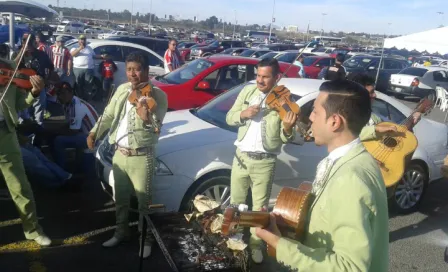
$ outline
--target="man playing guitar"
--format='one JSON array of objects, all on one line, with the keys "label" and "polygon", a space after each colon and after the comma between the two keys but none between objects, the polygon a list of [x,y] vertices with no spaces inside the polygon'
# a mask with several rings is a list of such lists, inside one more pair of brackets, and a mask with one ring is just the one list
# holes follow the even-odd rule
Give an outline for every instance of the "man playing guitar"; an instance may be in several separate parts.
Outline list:
[{"label": "man playing guitar", "polygon": [[281,237],[276,222],[275,216],[271,215],[270,225],[268,229],[257,228],[256,234],[271,247],[275,248],[277,261],[295,270],[303,272],[314,271],[348,271],[387,272],[389,263],[388,210],[385,185],[379,168],[374,158],[365,149],[359,138],[359,134],[369,120],[371,113],[371,99],[365,88],[351,81],[346,80],[326,81],[320,86],[320,93],[314,103],[314,108],[310,116],[312,130],[316,145],[326,145],[330,154],[319,163],[313,186],[314,199],[309,211],[309,220],[304,240],[300,242]]}]

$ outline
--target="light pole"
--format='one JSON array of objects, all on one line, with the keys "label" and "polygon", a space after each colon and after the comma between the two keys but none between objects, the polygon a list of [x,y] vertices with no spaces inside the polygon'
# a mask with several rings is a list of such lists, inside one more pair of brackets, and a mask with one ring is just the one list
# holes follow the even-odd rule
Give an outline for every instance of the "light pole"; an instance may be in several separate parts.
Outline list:
[{"label": "light pole", "polygon": [[132,0],[131,11],[131,26],[132,28],[133,18],[133,5],[134,1]]},{"label": "light pole", "polygon": [[224,38],[225,36],[225,18],[222,18],[223,32]]},{"label": "light pole", "polygon": [[[376,87],[377,83],[379,75],[379,71],[380,71],[383,58],[384,54],[385,42],[386,36],[386,32],[384,35],[382,50],[382,52],[379,64],[377,70],[377,72],[375,81],[375,85]],[[388,27],[387,32],[389,32],[389,30],[391,23],[388,23]]]},{"label": "light pole", "polygon": [[322,13],[322,21],[321,36],[321,40],[322,42],[322,38],[324,29],[324,16],[329,15],[326,13]]},{"label": "light pole", "polygon": [[441,11],[437,12],[437,15],[438,13],[441,17],[441,18],[442,24],[441,22],[440,27],[443,27],[444,16],[444,12],[439,12]]},{"label": "light pole", "polygon": [[236,10],[234,10],[235,18],[234,26],[233,31],[232,40],[235,39],[235,33],[237,21],[236,12]]},{"label": "light pole", "polygon": [[149,16],[149,20],[148,31],[149,35],[151,35],[151,29],[152,15],[151,16],[152,8],[152,0],[150,0]]},{"label": "light pole", "polygon": [[275,0],[273,2],[273,9],[272,13],[270,26],[269,37],[268,43],[269,45],[271,40],[272,28],[273,24],[275,21],[274,15],[275,11]]}]

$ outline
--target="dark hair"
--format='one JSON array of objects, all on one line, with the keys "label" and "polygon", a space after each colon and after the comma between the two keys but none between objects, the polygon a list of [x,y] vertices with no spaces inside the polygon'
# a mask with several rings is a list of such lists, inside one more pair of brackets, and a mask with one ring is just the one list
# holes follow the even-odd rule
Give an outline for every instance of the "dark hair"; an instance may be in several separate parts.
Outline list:
[{"label": "dark hair", "polygon": [[329,94],[326,100],[322,106],[325,107],[327,119],[333,114],[339,114],[346,120],[348,128],[354,135],[358,136],[363,128],[367,123],[371,116],[371,100],[368,91],[361,85],[355,82],[343,79],[344,80],[338,80],[326,81],[321,85],[319,90]]},{"label": "dark hair", "polygon": [[57,82],[59,83],[55,84],[55,89],[58,96],[62,90],[67,90],[72,93],[73,93],[73,89],[70,84],[70,83],[63,81],[65,82]]},{"label": "dark hair", "polygon": [[341,53],[338,53],[336,57],[336,60],[339,62],[343,62],[345,58],[345,55]]},{"label": "dark hair", "polygon": [[375,79],[367,74],[363,73],[350,73],[347,77],[348,80],[355,82],[363,86],[363,87],[370,86],[374,86],[375,84]]},{"label": "dark hair", "polygon": [[273,58],[264,58],[256,65],[257,69],[261,67],[271,67],[273,76],[277,76],[278,75],[280,71],[280,67],[277,59]]},{"label": "dark hair", "polygon": [[139,63],[142,67],[145,70],[149,68],[149,62],[147,56],[137,51],[135,52],[131,52],[126,58],[126,63],[133,62]]},{"label": "dark hair", "polygon": [[168,42],[169,45],[172,41],[175,41],[177,44],[177,40],[174,38],[170,38]]}]

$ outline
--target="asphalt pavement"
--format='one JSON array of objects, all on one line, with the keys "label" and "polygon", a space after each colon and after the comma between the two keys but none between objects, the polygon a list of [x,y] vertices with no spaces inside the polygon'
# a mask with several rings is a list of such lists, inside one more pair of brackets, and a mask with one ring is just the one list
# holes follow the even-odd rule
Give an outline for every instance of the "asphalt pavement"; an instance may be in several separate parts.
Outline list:
[{"label": "asphalt pavement", "polygon": [[[84,180],[76,187],[69,190],[49,190],[33,185],[41,225],[46,233],[54,240],[54,245],[48,248],[40,248],[33,242],[24,240],[20,222],[12,201],[8,198],[3,180],[0,184],[0,272],[79,272],[102,271],[119,272],[138,271],[138,236],[135,225],[133,228],[133,240],[114,249],[103,249],[100,244],[113,235],[115,218],[114,205],[109,196],[103,192],[100,183],[94,180]],[[448,267],[443,258],[444,250],[448,243],[448,222],[447,218],[448,208],[448,180],[440,180],[430,185],[419,212],[406,215],[391,215],[390,222],[390,272],[429,272],[448,272]],[[155,245],[152,257],[144,261],[144,271],[170,271],[168,266],[159,248]],[[274,261],[268,261],[263,265],[254,265],[252,271],[279,271]],[[435,108],[427,118],[443,122],[445,114]],[[415,107],[415,102],[404,101],[411,107]],[[131,215],[131,221],[136,223],[137,215]]]}]

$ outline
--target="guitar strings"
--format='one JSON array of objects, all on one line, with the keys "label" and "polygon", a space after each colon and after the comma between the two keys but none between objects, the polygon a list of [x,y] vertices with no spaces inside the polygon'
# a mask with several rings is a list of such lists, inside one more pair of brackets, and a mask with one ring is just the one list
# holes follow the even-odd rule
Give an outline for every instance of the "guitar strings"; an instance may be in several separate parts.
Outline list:
[{"label": "guitar strings", "polygon": [[[372,152],[375,158],[380,161],[387,159],[387,157],[394,151],[387,147],[387,145],[392,143],[395,141],[399,142],[399,140],[394,137],[390,136],[386,136],[381,142],[382,144],[376,148],[374,152]],[[409,116],[401,122],[398,126],[397,132],[399,133],[403,133],[409,130],[403,126],[413,118],[413,114],[418,110],[414,110],[411,114],[410,116]]]}]

